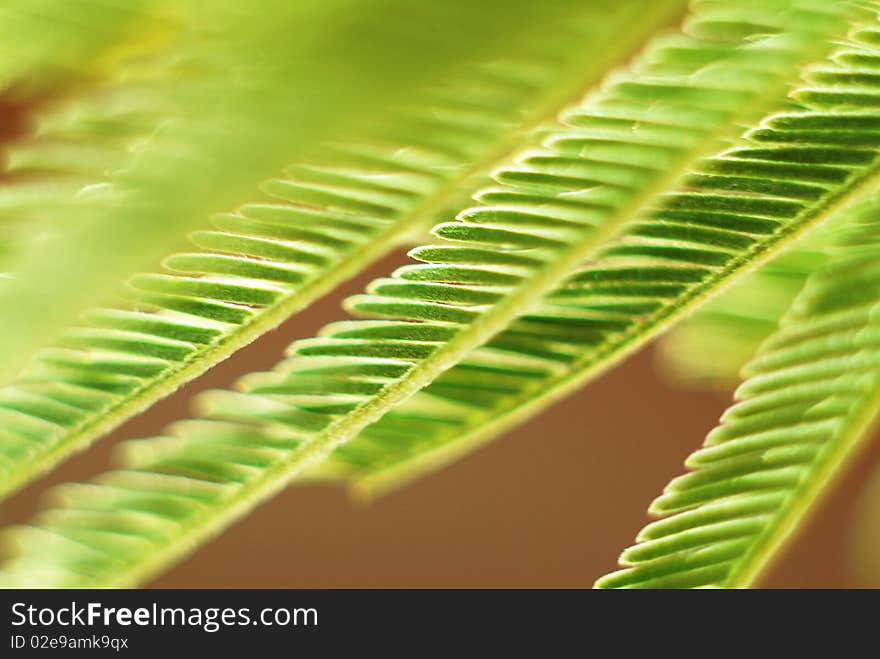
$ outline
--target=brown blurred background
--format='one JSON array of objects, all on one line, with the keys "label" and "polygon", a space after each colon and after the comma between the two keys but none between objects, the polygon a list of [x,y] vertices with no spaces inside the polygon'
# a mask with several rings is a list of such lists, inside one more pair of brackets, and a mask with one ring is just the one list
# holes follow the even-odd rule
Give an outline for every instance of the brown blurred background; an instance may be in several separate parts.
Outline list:
[{"label": "brown blurred background", "polygon": [[[649,348],[595,383],[477,453],[365,507],[353,505],[340,487],[295,485],[151,584],[156,587],[253,587],[257,588],[366,587],[590,587],[597,576],[615,568],[616,557],[646,521],[645,508],[671,477],[681,473],[684,457],[699,444],[729,401],[729,395],[678,390],[657,378]],[[880,586],[875,550],[880,549],[880,514],[875,525],[855,525],[856,510],[880,512],[880,501],[857,497],[880,464],[880,435],[854,464],[760,585],[767,587],[835,587]],[[0,522],[25,521],[38,507],[39,493],[50,484],[92,476],[108,467],[112,445],[121,439],[149,436],[188,412],[187,398],[201,389],[230,385],[243,372],[271,367],[291,340],[313,334],[322,324],[340,317],[339,299],[362,289],[365,282],[392,269],[403,257],[398,253],[217,367],[36,484],[1,505]],[[874,540],[856,552],[853,536]],[[880,500],[880,487],[874,482],[873,497]]]}]

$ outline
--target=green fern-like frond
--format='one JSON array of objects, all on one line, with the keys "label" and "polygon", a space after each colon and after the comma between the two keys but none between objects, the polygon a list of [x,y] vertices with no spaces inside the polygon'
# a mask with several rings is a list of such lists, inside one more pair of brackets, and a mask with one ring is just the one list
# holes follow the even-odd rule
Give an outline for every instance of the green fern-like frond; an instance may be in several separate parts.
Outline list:
[{"label": "green fern-like frond", "polygon": [[[752,144],[703,161],[742,131],[738,123],[782,104],[788,85],[806,62],[822,57],[844,29],[850,6],[798,1],[783,11],[774,3],[745,2],[748,20],[728,3],[701,3],[688,27],[691,36],[660,40],[628,74],[620,74],[565,117],[567,125],[549,135],[541,149],[495,175],[500,185],[477,195],[482,204],[433,229],[446,242],[414,251],[421,264],[408,265],[349,302],[352,309],[373,319],[332,325],[317,339],[294,343],[290,359],[272,372],[244,379],[240,392],[214,392],[202,397],[203,419],[174,424],[167,436],[130,444],[124,469],[58,492],[62,505],[14,535],[15,550],[5,569],[10,583],[116,585],[134,583],[160,569],[224,527],[436,379],[453,393],[409,409],[410,437],[429,437],[442,415],[454,421],[499,392],[523,386],[535,400],[548,375],[560,376],[585,344],[592,344],[606,331],[617,333],[619,352],[644,338],[658,297],[680,290],[698,272],[708,282],[752,262],[868,186],[876,154],[873,150],[809,145],[794,148],[817,161],[806,165],[791,164],[792,149],[775,141],[800,135],[787,114],[751,134]],[[443,379],[459,363],[474,374],[481,391]],[[633,264],[652,263],[648,273],[670,286],[645,289]],[[622,237],[598,252],[601,244],[635,216]],[[613,267],[597,271],[589,263],[598,255]],[[687,187],[674,196],[663,195],[684,177]],[[818,108],[807,117],[819,122],[825,117]],[[706,287],[694,286],[690,298],[699,298]],[[649,318],[636,329],[628,317]],[[716,228],[720,218],[731,223],[727,231]]]},{"label": "green fern-like frond", "polygon": [[823,230],[819,235],[809,234],[810,246],[798,245],[743,279],[681,323],[659,341],[657,353],[658,367],[670,382],[686,386],[720,388],[738,383],[740,369],[755,353],[759,345],[776,329],[781,318],[801,289],[808,276],[824,263],[827,255],[822,243],[828,237]]},{"label": "green fern-like frond", "polygon": [[[677,0],[653,4],[647,14],[640,3],[630,3],[613,12],[587,6],[563,35],[535,53],[518,48],[516,56],[473,65],[471,74],[437,86],[421,104],[398,109],[380,129],[385,140],[337,142],[321,164],[290,166],[285,177],[265,181],[262,196],[232,212],[214,217],[211,225],[190,235],[191,249],[165,258],[163,270],[131,278],[125,302],[87,311],[83,322],[63,334],[54,348],[41,352],[17,380],[0,389],[0,411],[10,437],[0,472],[0,494],[5,494],[216,363],[305,306],[404,240],[426,233],[441,210],[461,208],[475,188],[487,181],[487,169],[523,144],[582,89],[592,85],[608,63],[626,57],[641,36],[664,24],[681,6]],[[103,148],[107,140],[97,140],[94,130],[106,131],[108,119],[80,102],[73,123],[52,121],[38,138],[13,152],[13,164],[45,171],[63,169],[62,157],[77,147],[97,149],[96,167],[82,172],[87,158],[77,151],[70,159],[78,167],[76,183],[84,179],[94,185],[124,150]],[[116,92],[121,110],[133,111],[127,96],[151,99],[147,92],[134,86]],[[130,117],[111,126],[149,128],[152,122]],[[603,51],[600,57],[575,45],[588,42]],[[615,35],[624,24],[630,27],[626,40]],[[86,132],[87,140],[69,138],[70,133]],[[106,97],[96,103],[109,112]],[[67,106],[58,111],[66,118],[72,110]]]},{"label": "green fern-like frond", "polygon": [[[79,198],[53,208],[60,225],[76,226],[72,231],[39,235],[9,267],[17,275],[0,288],[0,304],[17,312],[4,320],[4,340],[0,358],[0,378],[7,380],[35,351],[58,337],[85,308],[103,303],[127,276],[148,268],[180,245],[188,231],[217,212],[226,212],[251,199],[254,186],[276,175],[295,158],[319,158],[328,139],[368,129],[372,122],[386,116],[387,108],[418,97],[424,84],[436,80],[438,75],[492,55],[496,48],[532,53],[535,41],[564,28],[582,9],[582,3],[571,0],[512,4],[498,0],[414,3],[410,0],[375,0],[368,11],[354,11],[354,0],[259,0],[246,8],[237,0],[167,2],[158,0],[150,5],[170,27],[155,51],[175,57],[179,73],[153,81],[152,90],[163,102],[163,122],[129,165],[112,175],[112,194],[103,195],[98,204],[81,204]],[[74,3],[95,6],[81,17],[100,26],[103,6],[116,6],[109,2]],[[66,17],[67,0],[41,0],[39,5]],[[101,254],[84,268],[78,260],[80,254]],[[354,48],[352,35],[370,35]],[[15,5],[27,17],[27,1]],[[298,37],[290,38],[293,25]]]},{"label": "green fern-like frond", "polygon": [[[834,53],[833,64],[808,73],[808,84],[794,94],[805,106],[801,112],[776,115],[751,132],[740,145],[701,164],[686,180],[689,188],[670,195],[644,219],[633,223],[624,236],[604,246],[599,256],[570,277],[567,283],[546,299],[544,306],[495,338],[487,346],[533,359],[529,366],[498,370],[497,358],[484,364],[471,358],[441,376],[437,381],[370,427],[317,468],[315,476],[348,479],[360,493],[368,494],[397,486],[460,457],[605,371],[738,277],[772,258],[809,228],[833,217],[840,206],[876,188],[877,153],[870,137],[869,83],[864,90],[850,88],[853,70],[871,78],[865,66],[875,30],[855,30],[853,44]],[[837,131],[829,128],[837,117],[842,128],[865,121],[863,130]],[[355,328],[340,327],[340,335],[356,339]],[[443,406],[451,400],[463,407],[455,411]],[[823,127],[809,132],[804,126]]]},{"label": "green fern-like frond", "polygon": [[874,200],[863,208],[839,252],[826,268],[812,277],[781,325],[746,368],[747,378],[737,392],[737,402],[724,415],[719,426],[708,435],[705,446],[691,455],[686,464],[694,470],[672,481],[650,509],[663,518],[647,526],[638,536],[639,543],[623,552],[620,560],[625,569],[600,579],[599,587],[743,587],[751,585],[802,518],[857,449],[880,410],[880,223],[877,218],[880,205]]}]

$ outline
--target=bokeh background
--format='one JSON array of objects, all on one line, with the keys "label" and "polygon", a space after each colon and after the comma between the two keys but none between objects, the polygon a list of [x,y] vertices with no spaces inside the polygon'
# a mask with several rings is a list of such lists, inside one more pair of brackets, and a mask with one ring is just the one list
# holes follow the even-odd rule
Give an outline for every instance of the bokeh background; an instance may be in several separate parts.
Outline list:
[{"label": "bokeh background", "polygon": [[[600,380],[469,457],[366,506],[353,503],[341,487],[296,484],[149,585],[163,588],[500,587],[590,587],[597,576],[615,568],[616,558],[647,520],[645,509],[670,478],[680,474],[685,456],[700,444],[730,400],[730,393],[679,390],[657,375],[649,347]],[[880,587],[880,435],[876,435],[759,585],[777,588]],[[38,509],[39,493],[51,484],[94,476],[112,463],[112,447],[119,440],[156,435],[166,424],[187,414],[189,396],[206,388],[228,386],[242,373],[273,366],[291,340],[311,335],[328,321],[340,319],[339,301],[346,295],[361,291],[367,281],[396,267],[406,256],[397,253],[127,424],[92,448],[0,506],[0,523],[22,522]]]}]

